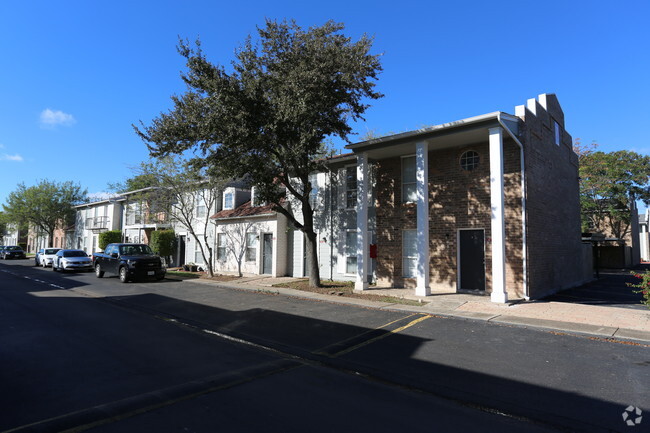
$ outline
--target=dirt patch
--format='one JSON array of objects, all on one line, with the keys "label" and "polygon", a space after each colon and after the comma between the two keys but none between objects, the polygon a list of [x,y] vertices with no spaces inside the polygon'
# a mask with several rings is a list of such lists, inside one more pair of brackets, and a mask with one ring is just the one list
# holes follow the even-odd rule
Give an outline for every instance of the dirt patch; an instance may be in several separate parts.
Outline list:
[{"label": "dirt patch", "polygon": [[382,295],[378,295],[366,293],[354,293],[354,282],[321,281],[322,287],[318,288],[310,287],[308,279],[300,279],[292,282],[275,284],[273,287],[280,287],[328,295],[368,300],[377,302],[394,303],[415,306],[422,306],[427,303],[414,300],[395,297]]}]

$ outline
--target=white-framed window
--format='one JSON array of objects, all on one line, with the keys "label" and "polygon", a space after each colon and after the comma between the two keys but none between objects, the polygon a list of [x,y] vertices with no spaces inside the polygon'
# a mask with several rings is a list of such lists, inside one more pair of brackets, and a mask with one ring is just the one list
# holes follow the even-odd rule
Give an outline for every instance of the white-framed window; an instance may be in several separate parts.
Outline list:
[{"label": "white-framed window", "polygon": [[133,203],[127,206],[127,225],[141,224],[142,222],[141,207],[141,203]]},{"label": "white-framed window", "polygon": [[417,248],[417,230],[402,230],[402,249],[403,271],[403,276],[407,278],[415,278],[417,274],[417,261],[418,257]]},{"label": "white-framed window", "polygon": [[554,130],[555,144],[559,146],[561,142],[561,128],[558,122],[557,121],[553,121],[554,125]]},{"label": "white-framed window", "polygon": [[226,247],[226,234],[224,233],[218,233],[217,236],[217,260],[221,261],[225,261],[226,259],[227,252]]},{"label": "white-framed window", "polygon": [[345,231],[345,274],[356,274],[357,270],[357,233],[356,229],[352,230]]},{"label": "white-framed window", "polygon": [[248,262],[252,262],[256,261],[257,255],[257,249],[259,241],[259,237],[257,233],[253,233],[249,232],[250,233],[246,233],[246,249],[245,260]]},{"label": "white-framed window", "polygon": [[357,200],[357,170],[356,166],[351,166],[346,168],[345,185],[345,203],[347,209],[351,209],[356,208]]},{"label": "white-framed window", "polygon": [[417,201],[416,167],[416,157],[414,156],[402,157],[402,202],[407,203],[412,203]]},{"label": "white-framed window", "polygon": [[204,263],[203,256],[201,252],[200,243],[195,241],[194,245],[195,245],[194,263],[197,264],[202,264]]},{"label": "white-framed window", "polygon": [[224,194],[224,204],[223,208],[226,209],[233,209],[234,207],[234,193],[233,191],[229,191]]},{"label": "white-framed window", "polygon": [[460,165],[463,170],[467,171],[471,171],[478,167],[480,160],[480,155],[475,151],[471,150],[463,153],[460,158]]},{"label": "white-framed window", "polygon": [[318,179],[317,174],[313,174],[309,175],[309,181],[311,185],[311,188],[309,198],[310,205],[312,209],[316,209],[318,206]]},{"label": "white-framed window", "polygon": [[206,212],[206,207],[204,203],[198,202],[196,208],[196,217],[198,218],[202,218],[206,217],[207,211]]}]

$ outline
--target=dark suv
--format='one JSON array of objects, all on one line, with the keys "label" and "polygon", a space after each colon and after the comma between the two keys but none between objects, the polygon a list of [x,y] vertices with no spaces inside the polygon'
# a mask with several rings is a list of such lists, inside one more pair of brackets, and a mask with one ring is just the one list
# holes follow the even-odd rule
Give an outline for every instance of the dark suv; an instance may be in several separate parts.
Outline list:
[{"label": "dark suv", "polygon": [[117,243],[108,245],[103,253],[93,253],[93,264],[97,278],[103,277],[105,272],[118,275],[121,282],[126,282],[133,279],[148,278],[154,278],[161,281],[165,276],[166,270],[160,257],[154,254],[149,246],[142,244],[134,244]]},{"label": "dark suv", "polygon": [[26,257],[25,253],[20,246],[5,246],[2,250],[0,254],[1,258],[5,260],[10,259],[25,259]]}]

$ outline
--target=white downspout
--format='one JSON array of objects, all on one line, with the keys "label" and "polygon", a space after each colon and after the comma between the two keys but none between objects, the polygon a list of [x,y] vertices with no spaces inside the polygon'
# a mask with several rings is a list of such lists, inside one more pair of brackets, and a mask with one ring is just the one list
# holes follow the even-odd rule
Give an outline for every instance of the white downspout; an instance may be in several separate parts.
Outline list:
[{"label": "white downspout", "polygon": [[530,296],[529,291],[527,275],[527,236],[526,213],[526,193],[525,174],[524,153],[524,149],[522,144],[519,140],[503,122],[501,118],[501,111],[497,115],[498,122],[502,127],[520,148],[520,166],[521,180],[522,202],[522,251],[523,275],[524,297],[526,300],[530,300]]}]

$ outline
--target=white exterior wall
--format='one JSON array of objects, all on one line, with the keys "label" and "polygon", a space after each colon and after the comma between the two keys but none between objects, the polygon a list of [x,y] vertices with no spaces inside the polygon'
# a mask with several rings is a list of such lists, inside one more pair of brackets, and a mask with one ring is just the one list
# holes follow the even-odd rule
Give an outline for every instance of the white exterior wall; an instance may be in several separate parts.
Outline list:
[{"label": "white exterior wall", "polygon": [[17,226],[14,224],[7,224],[7,231],[1,239],[1,245],[7,246],[11,246],[18,245],[19,233]]},{"label": "white exterior wall", "polygon": [[106,224],[101,224],[108,230],[122,230],[122,221],[123,207],[120,202],[110,202],[104,201],[86,205],[82,207],[78,207],[75,225],[75,230],[72,242],[72,248],[81,249],[90,254],[99,250],[99,230],[92,231],[92,226],[87,225],[89,218],[101,217],[105,217],[107,220]]},{"label": "white exterior wall", "polygon": [[[246,232],[255,234],[259,236],[255,261],[247,261],[245,251],[242,260],[242,272],[246,274],[262,274],[263,235],[269,233],[273,235],[273,256],[271,277],[285,276],[287,272],[287,233],[286,229],[287,223],[284,217],[274,215],[271,220],[255,219],[220,220],[216,227],[215,236],[220,233],[231,233],[226,236],[226,241],[229,245],[233,241],[236,249],[245,248],[246,237],[243,228],[247,228]],[[238,263],[231,250],[227,250],[225,261],[217,260],[217,244],[214,248],[215,267],[216,272],[236,273],[238,269]]]}]

